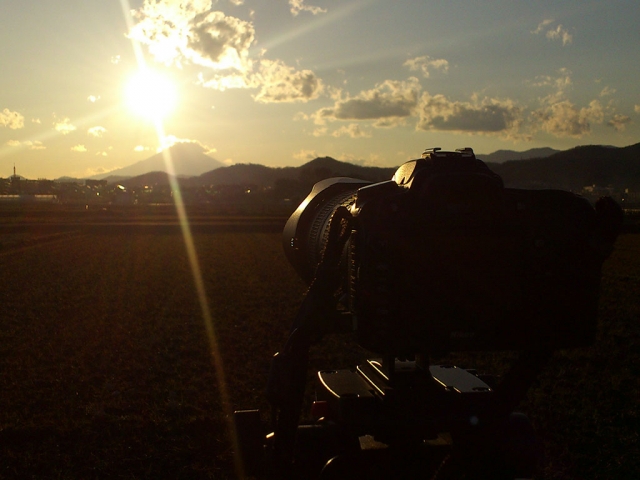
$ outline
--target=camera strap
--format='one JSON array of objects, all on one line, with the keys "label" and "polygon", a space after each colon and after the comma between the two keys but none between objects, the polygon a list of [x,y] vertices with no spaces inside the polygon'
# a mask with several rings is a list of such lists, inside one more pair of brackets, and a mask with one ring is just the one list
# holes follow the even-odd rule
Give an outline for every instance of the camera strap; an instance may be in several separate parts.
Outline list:
[{"label": "camera strap", "polygon": [[308,290],[294,321],[288,338],[282,351],[275,354],[272,360],[267,387],[267,396],[273,408],[274,442],[272,457],[275,470],[281,473],[289,467],[292,459],[296,433],[305,391],[308,360],[310,346],[326,332],[335,308],[334,293],[340,283],[339,265],[343,250],[350,235],[353,218],[348,209],[342,206],[337,208],[331,217],[327,240],[322,258],[316,269],[315,277]]}]

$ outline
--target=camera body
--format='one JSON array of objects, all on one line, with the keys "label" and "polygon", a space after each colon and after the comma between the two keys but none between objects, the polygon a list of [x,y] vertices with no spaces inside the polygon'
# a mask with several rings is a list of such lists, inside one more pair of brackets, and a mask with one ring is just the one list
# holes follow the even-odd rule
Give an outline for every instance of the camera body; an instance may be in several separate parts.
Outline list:
[{"label": "camera body", "polygon": [[427,149],[421,157],[403,164],[390,181],[373,184],[354,179],[336,178],[320,182],[289,220],[284,231],[284,248],[289,260],[302,278],[310,283],[327,242],[330,220],[338,207],[345,206],[352,216],[339,274],[341,279],[336,310],[347,316],[361,346],[381,355],[437,354],[465,350],[533,350],[537,348],[564,348],[586,345],[594,340],[601,265],[604,257],[598,243],[599,227],[595,209],[582,197],[567,191],[506,189],[500,179],[468,148],[449,152]]},{"label": "camera body", "polygon": [[[320,181],[287,222],[283,234],[284,254],[308,287],[284,348],[272,358],[266,394],[272,406],[272,424],[265,437],[258,410],[237,411],[234,415],[241,457],[248,472],[278,478],[530,478],[541,454],[530,420],[514,411],[555,349],[589,345],[595,337],[601,266],[611,251],[622,224],[622,210],[610,197],[599,200],[594,207],[580,195],[558,190],[529,190],[509,188],[468,148],[447,152],[434,147],[399,167],[391,180],[377,183],[342,177]],[[316,397],[312,410],[313,424],[298,424],[304,397],[310,347],[322,334],[354,331],[359,345],[379,356],[353,368],[318,371]],[[451,365],[430,365],[430,360],[452,351],[518,350],[520,354],[500,378]]]}]

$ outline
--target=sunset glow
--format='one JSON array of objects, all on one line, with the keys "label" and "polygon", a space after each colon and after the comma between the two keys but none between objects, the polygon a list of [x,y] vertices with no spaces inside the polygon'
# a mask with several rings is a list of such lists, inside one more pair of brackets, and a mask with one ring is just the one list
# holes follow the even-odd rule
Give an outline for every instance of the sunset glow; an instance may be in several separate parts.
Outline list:
[{"label": "sunset glow", "polygon": [[[449,149],[471,146],[479,156],[499,150],[523,151],[544,146],[563,151],[580,145],[629,146],[640,140],[640,63],[634,61],[640,41],[640,2],[621,0],[582,2],[465,2],[384,2],[373,0],[285,0],[276,3],[253,0],[95,0],[46,2],[4,0],[1,38],[8,47],[0,51],[0,175],[11,175],[14,162],[19,173],[29,178],[84,177],[112,172],[147,159],[170,136],[198,145],[224,164],[255,163],[257,150],[262,164],[272,167],[298,166],[323,155],[360,165],[394,167],[434,146]],[[161,122],[163,136],[155,129]]]}]

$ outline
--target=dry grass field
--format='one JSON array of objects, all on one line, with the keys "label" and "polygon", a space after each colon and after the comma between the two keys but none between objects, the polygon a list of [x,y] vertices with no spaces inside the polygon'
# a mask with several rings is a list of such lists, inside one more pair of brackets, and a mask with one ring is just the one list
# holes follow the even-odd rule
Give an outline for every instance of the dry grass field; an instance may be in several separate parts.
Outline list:
[{"label": "dry grass field", "polygon": [[[115,228],[97,233],[68,233],[35,241],[0,241],[1,300],[0,333],[0,478],[75,479],[235,478],[232,449],[227,429],[230,411],[235,408],[267,407],[263,396],[270,356],[283,345],[288,328],[306,289],[283,257],[280,234],[255,231],[213,230],[193,235],[221,361],[216,363],[206,331],[182,237],[177,230],[152,233]],[[639,419],[640,391],[640,235],[622,235],[604,273],[600,331],[597,343],[588,349],[558,352],[521,408],[530,415],[545,445],[547,458],[541,479],[636,478],[640,475]],[[357,360],[361,351],[345,336],[324,340],[312,353],[313,368],[347,367]]]}]

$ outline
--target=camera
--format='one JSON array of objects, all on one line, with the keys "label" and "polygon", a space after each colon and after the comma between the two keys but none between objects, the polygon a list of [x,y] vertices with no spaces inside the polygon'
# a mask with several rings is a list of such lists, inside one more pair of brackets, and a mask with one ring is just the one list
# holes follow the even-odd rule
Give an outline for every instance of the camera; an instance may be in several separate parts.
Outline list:
[{"label": "camera", "polygon": [[[595,207],[578,194],[559,190],[531,190],[508,188],[469,147],[448,152],[435,147],[399,167],[391,180],[378,183],[343,177],[321,180],[284,225],[283,244],[287,259],[309,288],[284,348],[273,357],[267,393],[275,411],[271,435],[259,442],[257,412],[236,412],[239,438],[245,460],[269,458],[274,471],[321,478],[407,476],[483,478],[516,478],[533,472],[539,452],[531,424],[525,416],[513,412],[555,349],[589,345],[595,338],[601,265],[611,251],[622,222],[622,210],[610,197],[599,200]],[[323,334],[352,331],[358,344],[379,357],[351,369],[318,371],[314,425],[298,425],[304,392],[309,347]],[[510,370],[500,378],[445,364],[430,365],[430,360],[453,351],[521,351]]]},{"label": "camera", "polygon": [[289,260],[301,277],[310,283],[328,239],[329,222],[338,206],[346,207],[352,217],[340,272],[345,299],[341,309],[351,314],[353,327],[362,346],[377,353],[413,354],[440,351],[517,349],[550,346],[560,348],[584,345],[593,340],[596,323],[596,305],[602,259],[597,244],[596,212],[586,199],[575,194],[556,190],[523,190],[504,188],[501,179],[467,148],[447,153],[435,148],[399,167],[391,181],[371,184],[341,177],[320,182],[289,220],[284,229],[284,249]]}]

